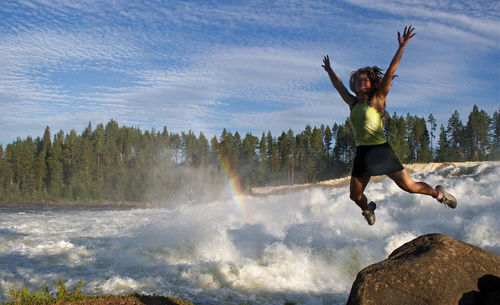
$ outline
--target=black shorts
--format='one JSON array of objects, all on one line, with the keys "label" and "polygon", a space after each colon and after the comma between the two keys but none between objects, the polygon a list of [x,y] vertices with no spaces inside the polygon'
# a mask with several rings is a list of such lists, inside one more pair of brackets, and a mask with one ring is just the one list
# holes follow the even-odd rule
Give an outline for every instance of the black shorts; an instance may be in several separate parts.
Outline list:
[{"label": "black shorts", "polygon": [[405,169],[393,151],[388,142],[379,145],[361,146],[357,146],[352,172],[351,176],[359,177],[383,175],[391,174]]}]

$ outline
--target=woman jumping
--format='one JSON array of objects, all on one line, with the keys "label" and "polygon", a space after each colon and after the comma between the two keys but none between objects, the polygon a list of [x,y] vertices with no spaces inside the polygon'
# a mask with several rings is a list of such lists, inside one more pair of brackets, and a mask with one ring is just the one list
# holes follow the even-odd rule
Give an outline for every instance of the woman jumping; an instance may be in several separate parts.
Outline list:
[{"label": "woman jumping", "polygon": [[424,182],[416,182],[411,178],[398,159],[384,136],[382,117],[385,111],[387,97],[397,68],[407,45],[411,38],[415,36],[414,29],[410,26],[404,29],[403,36],[398,31],[398,38],[399,46],[385,74],[376,66],[362,68],[352,73],[349,82],[350,89],[356,95],[353,95],[346,89],[341,80],[332,69],[328,55],[324,57],[322,66],[327,73],[333,85],[350,109],[350,117],[356,145],[356,150],[350,183],[350,197],[360,208],[369,225],[373,225],[375,221],[374,211],[377,205],[372,200],[369,204],[364,191],[370,180],[371,176],[386,175],[392,179],[401,189],[410,193],[417,193],[431,196],[451,208],[456,208],[457,202],[454,196],[446,192],[440,184],[434,188]]}]

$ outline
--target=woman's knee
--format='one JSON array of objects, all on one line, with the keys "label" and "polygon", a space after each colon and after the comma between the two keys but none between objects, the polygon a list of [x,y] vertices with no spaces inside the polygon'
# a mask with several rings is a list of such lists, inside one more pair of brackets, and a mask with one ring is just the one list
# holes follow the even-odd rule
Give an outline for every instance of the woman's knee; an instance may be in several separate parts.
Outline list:
[{"label": "woman's knee", "polygon": [[414,193],[416,191],[415,188],[415,182],[409,176],[406,172],[401,172],[391,176],[389,177],[403,190],[410,193]]}]

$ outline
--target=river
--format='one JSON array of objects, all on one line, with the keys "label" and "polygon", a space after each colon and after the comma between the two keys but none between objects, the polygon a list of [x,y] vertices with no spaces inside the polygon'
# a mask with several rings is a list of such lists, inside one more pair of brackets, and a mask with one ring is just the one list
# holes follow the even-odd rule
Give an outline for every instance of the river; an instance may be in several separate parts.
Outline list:
[{"label": "river", "polygon": [[70,288],[83,278],[83,290],[89,294],[122,294],[137,293],[177,296],[198,304],[282,304],[289,300],[299,304],[345,304],[353,281],[362,268],[386,258],[396,248],[416,237],[428,233],[442,233],[483,248],[500,255],[500,195],[500,168],[499,164],[486,163],[467,169],[451,166],[436,171],[412,175],[417,180],[423,180],[432,185],[442,184],[458,198],[458,207],[454,210],[445,207],[429,197],[404,193],[389,178],[369,185],[366,192],[369,199],[377,202],[375,226],[367,226],[359,210],[349,199],[348,187],[307,189],[276,195],[258,197],[246,196],[223,196],[220,200],[141,209],[23,206],[0,207],[0,285],[1,301],[5,301],[7,290],[27,285],[33,291],[47,284],[54,289],[59,276]]}]

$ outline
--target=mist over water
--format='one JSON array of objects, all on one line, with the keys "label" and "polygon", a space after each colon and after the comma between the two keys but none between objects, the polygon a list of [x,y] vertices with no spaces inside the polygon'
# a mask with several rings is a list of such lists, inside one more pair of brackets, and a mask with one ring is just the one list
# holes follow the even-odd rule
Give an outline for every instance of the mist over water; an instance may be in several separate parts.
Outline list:
[{"label": "mist over water", "polygon": [[54,287],[59,276],[70,288],[83,278],[85,293],[123,294],[132,292],[177,296],[198,304],[282,304],[287,300],[302,304],[345,304],[353,281],[362,268],[386,258],[394,249],[422,234],[441,233],[486,249],[500,255],[500,198],[500,164],[484,163],[472,168],[447,167],[438,171],[412,175],[417,180],[422,180],[432,185],[443,184],[458,200],[458,207],[454,210],[445,207],[430,197],[405,193],[389,179],[369,184],[365,195],[377,203],[375,226],[367,225],[358,207],[349,200],[348,188],[320,188],[264,197],[238,196],[223,196],[218,200],[147,209],[92,209],[49,207],[0,207],[0,288],[4,302],[7,290],[28,285],[33,291],[47,285]]}]

